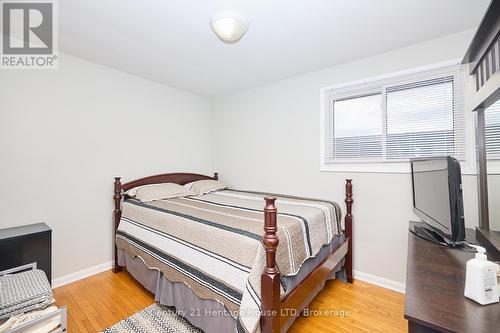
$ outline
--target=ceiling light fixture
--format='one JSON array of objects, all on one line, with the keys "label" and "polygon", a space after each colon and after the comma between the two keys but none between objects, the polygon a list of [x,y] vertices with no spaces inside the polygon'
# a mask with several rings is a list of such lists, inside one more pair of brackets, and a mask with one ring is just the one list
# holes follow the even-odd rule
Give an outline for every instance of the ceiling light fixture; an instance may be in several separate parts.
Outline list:
[{"label": "ceiling light fixture", "polygon": [[235,43],[239,41],[243,36],[246,32],[248,28],[248,21],[241,15],[235,12],[231,11],[222,11],[214,14],[211,19],[210,22],[212,29],[221,40],[227,43]]}]

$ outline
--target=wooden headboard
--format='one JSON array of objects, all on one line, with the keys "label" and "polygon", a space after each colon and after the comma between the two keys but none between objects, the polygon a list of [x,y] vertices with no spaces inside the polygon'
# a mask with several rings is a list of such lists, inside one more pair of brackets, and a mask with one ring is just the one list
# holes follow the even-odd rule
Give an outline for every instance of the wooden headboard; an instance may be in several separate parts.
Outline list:
[{"label": "wooden headboard", "polygon": [[[212,177],[204,175],[191,173],[166,173],[168,174],[163,174],[146,177],[131,181],[124,184],[120,186],[122,191],[126,191],[132,188],[145,185],[167,183],[174,183],[182,185],[195,181],[202,180],[218,180],[218,173],[214,173],[214,176]],[[120,182],[120,177],[115,177],[115,185],[117,181]]]}]

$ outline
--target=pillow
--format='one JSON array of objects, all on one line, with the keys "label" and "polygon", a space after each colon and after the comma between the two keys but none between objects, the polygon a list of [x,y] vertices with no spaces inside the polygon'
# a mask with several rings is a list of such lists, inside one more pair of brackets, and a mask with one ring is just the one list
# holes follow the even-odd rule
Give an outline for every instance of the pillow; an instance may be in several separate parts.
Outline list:
[{"label": "pillow", "polygon": [[136,187],[130,189],[125,192],[124,191],[124,195],[126,195],[130,197],[135,197],[137,191],[142,188],[156,186],[161,184],[150,184],[148,185],[144,185]]},{"label": "pillow", "polygon": [[196,195],[200,195],[209,193],[225,189],[232,187],[231,186],[227,184],[220,181],[214,180],[199,180],[201,181],[197,181],[189,183],[185,185],[184,186],[188,189],[196,193]]},{"label": "pillow", "polygon": [[[183,186],[173,183],[166,183],[162,184],[155,184],[147,186],[142,186],[137,188],[134,192],[134,197],[142,202],[149,202],[157,200],[188,196],[191,195],[196,195],[196,193]],[[130,196],[130,193],[127,194]]]}]

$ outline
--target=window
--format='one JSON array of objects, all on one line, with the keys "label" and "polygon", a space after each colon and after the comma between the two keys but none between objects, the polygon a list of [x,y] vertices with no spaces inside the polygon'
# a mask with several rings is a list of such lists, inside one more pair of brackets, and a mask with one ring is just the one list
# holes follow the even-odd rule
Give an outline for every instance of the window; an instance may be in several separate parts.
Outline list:
[{"label": "window", "polygon": [[387,159],[404,159],[421,156],[450,155],[455,153],[453,95],[453,77],[445,77],[435,80],[417,82],[409,86],[398,86],[387,88],[386,93],[387,131]]},{"label": "window", "polygon": [[[322,137],[324,148],[322,159],[324,164],[351,162],[406,162],[409,158],[451,155],[464,161],[466,154],[465,99],[467,74],[464,68],[456,65],[443,68],[402,75],[395,75],[387,78],[323,89],[325,103],[322,115],[324,129]],[[500,144],[497,152],[500,158]]]},{"label": "window", "polygon": [[[342,99],[335,101],[335,112],[333,115],[334,151],[336,158],[355,158],[361,155],[367,157],[378,157],[382,156],[382,138],[383,134],[381,104],[382,104],[382,94],[373,94],[375,95],[361,96],[353,98]],[[356,124],[356,126],[350,126],[350,124]]]},{"label": "window", "polygon": [[486,153],[488,159],[500,159],[500,99],[493,104],[485,110],[485,129]]}]

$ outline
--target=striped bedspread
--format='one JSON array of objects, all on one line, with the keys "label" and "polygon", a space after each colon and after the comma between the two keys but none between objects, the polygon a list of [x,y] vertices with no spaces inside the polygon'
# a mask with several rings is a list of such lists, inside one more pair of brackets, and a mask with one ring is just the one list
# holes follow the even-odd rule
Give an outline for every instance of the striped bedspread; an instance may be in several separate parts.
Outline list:
[{"label": "striped bedspread", "polygon": [[[262,244],[264,196],[270,194],[235,190],[224,190],[200,196],[170,199],[143,203],[134,199],[127,199],[122,205],[122,216],[116,238],[117,247],[125,250],[134,256],[140,256],[150,268],[158,268],[170,281],[185,283],[198,297],[220,301],[238,322],[237,330],[243,332],[260,332],[260,276],[265,266],[265,252]],[[316,256],[323,245],[330,243],[334,236],[342,232],[341,226],[340,209],[336,203],[297,197],[276,195],[279,245],[277,252],[277,267],[283,276],[294,276],[306,259]],[[282,296],[288,292],[282,287]]]}]

